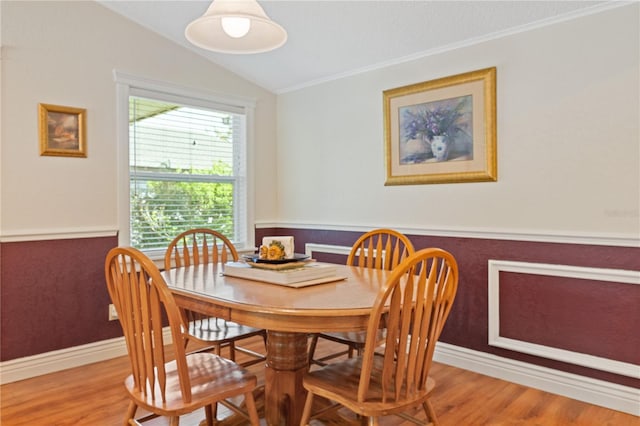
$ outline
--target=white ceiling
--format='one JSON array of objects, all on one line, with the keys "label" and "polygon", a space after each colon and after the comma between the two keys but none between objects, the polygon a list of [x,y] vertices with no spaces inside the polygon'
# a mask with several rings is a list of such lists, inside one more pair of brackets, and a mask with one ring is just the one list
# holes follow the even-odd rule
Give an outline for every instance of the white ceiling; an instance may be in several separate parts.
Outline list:
[{"label": "white ceiling", "polygon": [[104,6],[177,43],[207,58],[213,62],[275,93],[279,93],[375,68],[423,56],[454,47],[485,40],[505,34],[524,30],[612,7],[614,2],[604,1],[418,1],[397,0],[377,1],[258,0],[267,15],[288,30],[288,40],[284,46],[271,52],[249,55],[234,55],[209,52],[191,45],[184,36],[184,30],[188,23],[202,15],[211,2],[207,0],[166,0],[160,1],[138,0],[97,0]]}]

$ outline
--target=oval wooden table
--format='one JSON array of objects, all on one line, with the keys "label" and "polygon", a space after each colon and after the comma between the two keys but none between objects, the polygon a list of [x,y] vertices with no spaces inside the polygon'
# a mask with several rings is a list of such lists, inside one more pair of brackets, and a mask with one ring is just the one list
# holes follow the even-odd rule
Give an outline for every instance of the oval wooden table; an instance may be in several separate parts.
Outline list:
[{"label": "oval wooden table", "polygon": [[299,288],[295,288],[223,275],[223,265],[210,264],[167,270],[163,275],[179,306],[246,325],[267,330],[267,360],[265,368],[265,418],[268,425],[299,425],[306,394],[302,385],[302,378],[307,369],[307,333],[319,332],[365,330],[369,313],[379,290],[384,284],[389,271],[337,265],[337,276],[345,276],[343,280]]}]

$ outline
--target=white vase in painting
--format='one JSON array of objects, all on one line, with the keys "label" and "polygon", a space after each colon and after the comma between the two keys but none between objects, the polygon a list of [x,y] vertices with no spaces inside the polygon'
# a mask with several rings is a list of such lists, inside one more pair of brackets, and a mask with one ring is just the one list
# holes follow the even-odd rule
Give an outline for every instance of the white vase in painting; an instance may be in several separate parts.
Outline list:
[{"label": "white vase in painting", "polygon": [[420,137],[415,139],[409,140],[404,144],[403,149],[401,153],[402,163],[408,164],[413,163],[420,163],[430,156],[431,152],[430,143],[424,138]]},{"label": "white vase in painting", "polygon": [[448,156],[449,148],[449,142],[447,138],[443,135],[436,135],[432,137],[431,146],[431,150],[433,154],[436,161],[446,161]]}]

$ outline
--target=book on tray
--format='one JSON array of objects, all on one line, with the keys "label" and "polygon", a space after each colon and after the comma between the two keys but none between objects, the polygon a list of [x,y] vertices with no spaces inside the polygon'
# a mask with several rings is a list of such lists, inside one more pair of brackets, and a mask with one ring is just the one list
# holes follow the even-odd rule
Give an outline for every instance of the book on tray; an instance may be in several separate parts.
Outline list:
[{"label": "book on tray", "polygon": [[223,268],[223,274],[230,276],[279,284],[291,284],[306,281],[332,277],[336,276],[337,270],[336,265],[320,262],[306,262],[299,267],[282,269],[270,269],[255,267],[248,263],[242,262],[227,262]]}]

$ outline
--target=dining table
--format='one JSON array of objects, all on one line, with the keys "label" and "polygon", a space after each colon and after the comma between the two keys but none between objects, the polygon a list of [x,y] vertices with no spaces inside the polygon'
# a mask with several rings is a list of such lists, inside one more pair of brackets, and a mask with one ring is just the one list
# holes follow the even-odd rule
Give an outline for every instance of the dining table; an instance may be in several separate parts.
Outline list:
[{"label": "dining table", "polygon": [[374,302],[390,271],[353,266],[336,265],[335,280],[309,286],[295,287],[270,283],[258,280],[234,277],[224,274],[224,264],[209,263],[172,269],[161,272],[179,307],[253,327],[265,329],[267,333],[264,399],[264,414],[267,425],[299,425],[306,396],[301,380],[308,369],[308,337],[310,333],[365,330]]}]

